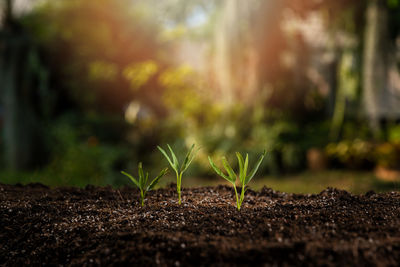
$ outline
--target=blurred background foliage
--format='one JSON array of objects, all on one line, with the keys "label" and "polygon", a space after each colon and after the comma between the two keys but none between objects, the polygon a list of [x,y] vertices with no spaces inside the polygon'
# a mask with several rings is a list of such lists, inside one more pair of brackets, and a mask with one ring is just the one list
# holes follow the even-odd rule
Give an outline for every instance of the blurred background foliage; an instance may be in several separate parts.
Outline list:
[{"label": "blurred background foliage", "polygon": [[119,173],[124,170],[136,173],[137,162],[141,161],[155,174],[167,164],[155,148],[168,143],[182,153],[194,142],[200,148],[194,164],[188,171],[187,186],[219,183],[209,168],[207,157],[219,158],[224,154],[234,163],[234,151],[248,152],[251,160],[265,149],[270,152],[257,173],[265,178],[255,184],[255,189],[264,185],[291,192],[316,192],[328,185],[361,192],[371,189],[380,190],[398,189],[400,177],[400,2],[396,0],[351,1],[347,0],[170,0],[166,1],[150,0],[4,0],[1,5],[0,54],[0,112],[2,133],[0,182],[9,183],[41,182],[45,184],[83,186],[90,184],[119,186],[130,182]]}]

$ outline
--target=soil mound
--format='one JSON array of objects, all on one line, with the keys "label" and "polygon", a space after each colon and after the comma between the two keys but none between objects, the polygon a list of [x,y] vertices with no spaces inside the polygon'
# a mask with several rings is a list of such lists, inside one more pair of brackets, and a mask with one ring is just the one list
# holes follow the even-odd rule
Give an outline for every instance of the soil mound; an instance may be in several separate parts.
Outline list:
[{"label": "soil mound", "polygon": [[322,265],[366,265],[397,266],[400,261],[400,193],[396,192],[381,194],[370,191],[365,195],[353,195],[345,191],[329,188],[316,195],[285,194],[265,187],[260,192],[248,191],[240,213],[236,210],[233,189],[225,186],[184,189],[182,193],[182,206],[178,205],[175,189],[171,187],[149,192],[143,208],[139,205],[138,190],[127,187],[114,190],[110,187],[62,188],[51,189],[45,186],[36,184],[24,186],[0,185],[0,265],[12,266],[31,265],[113,265],[132,264],[144,266],[153,265],[176,266],[198,265],[202,266],[219,265],[305,265],[309,266]]}]

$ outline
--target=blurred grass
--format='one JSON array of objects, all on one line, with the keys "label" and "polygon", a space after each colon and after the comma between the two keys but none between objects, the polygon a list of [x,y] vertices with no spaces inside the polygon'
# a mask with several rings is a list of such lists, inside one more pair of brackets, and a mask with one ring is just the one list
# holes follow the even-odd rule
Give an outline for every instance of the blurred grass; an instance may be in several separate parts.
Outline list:
[{"label": "blurred grass", "polygon": [[[372,190],[376,192],[381,192],[396,191],[400,190],[400,182],[385,182],[380,180],[371,172],[365,172],[342,170],[327,170],[329,171],[313,172],[304,172],[299,174],[282,176],[267,176],[262,178],[258,177],[254,178],[250,184],[250,188],[254,190],[258,190],[265,186],[273,189],[279,191],[291,193],[302,193],[306,194],[311,193],[318,193],[330,186],[331,187],[346,190],[355,194],[362,194]],[[220,184],[225,184],[229,185],[229,183],[222,179],[216,177],[212,178],[182,177],[183,187],[210,186],[214,186]],[[161,188],[171,182],[175,182],[175,179],[172,175],[163,179],[160,183]]]},{"label": "blurred grass", "polygon": [[[366,172],[342,170],[329,170],[320,172],[305,172],[298,174],[282,176],[274,176],[258,177],[254,178],[250,184],[250,188],[254,190],[259,190],[264,186],[272,188],[279,191],[291,193],[318,193],[328,187],[332,187],[346,190],[355,194],[362,194],[372,190],[376,192],[400,191],[400,182],[385,182],[380,180],[371,172]],[[85,186],[84,181],[75,181],[72,177],[69,181],[63,180],[57,180],[56,177],[52,177],[39,172],[34,173],[24,172],[12,172],[0,171],[0,183],[12,184],[19,183],[23,184],[39,182],[51,186],[58,186],[62,185],[75,186]],[[205,186],[215,186],[221,184],[225,184],[230,185],[225,180],[215,177],[206,178],[194,177],[183,177],[182,182],[183,188]],[[169,173],[169,175],[160,180],[159,187],[164,187],[168,184],[175,181],[176,178]],[[103,183],[96,183],[96,185],[106,185]],[[126,180],[126,184],[130,185],[129,180]]]}]

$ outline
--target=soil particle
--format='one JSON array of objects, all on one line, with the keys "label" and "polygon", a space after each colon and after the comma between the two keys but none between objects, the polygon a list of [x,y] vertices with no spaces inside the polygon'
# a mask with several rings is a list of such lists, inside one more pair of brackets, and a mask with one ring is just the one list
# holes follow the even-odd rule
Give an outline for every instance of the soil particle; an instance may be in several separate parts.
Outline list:
[{"label": "soil particle", "polygon": [[400,193],[396,192],[382,194],[371,191],[363,195],[353,195],[345,191],[329,188],[319,194],[307,195],[281,193],[265,187],[259,192],[248,190],[241,211],[236,210],[233,188],[225,186],[184,189],[182,197],[183,205],[178,205],[174,186],[149,192],[143,209],[138,200],[138,190],[128,187],[114,189],[110,187],[62,188],[51,189],[39,184],[24,185],[0,185],[0,265],[10,266],[33,265],[123,265],[127,264],[172,266],[249,265],[291,265],[326,266],[361,265],[398,266],[400,259]]}]

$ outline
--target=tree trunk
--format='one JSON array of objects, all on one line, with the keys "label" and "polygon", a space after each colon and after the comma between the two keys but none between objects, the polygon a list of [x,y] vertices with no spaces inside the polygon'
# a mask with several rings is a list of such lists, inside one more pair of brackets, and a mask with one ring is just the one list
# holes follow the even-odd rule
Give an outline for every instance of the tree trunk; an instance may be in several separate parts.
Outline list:
[{"label": "tree trunk", "polygon": [[12,0],[7,0],[5,1],[5,5],[4,9],[5,7],[4,13],[3,11],[4,16],[3,19],[4,17],[3,25],[5,25],[10,19],[11,21],[12,15]]},{"label": "tree trunk", "polygon": [[6,4],[6,9],[3,27],[0,32],[0,95],[2,103],[3,113],[3,138],[4,158],[7,168],[12,169],[26,169],[33,166],[40,158],[41,155],[37,155],[35,147],[39,145],[38,138],[38,126],[34,108],[33,89],[32,91],[33,82],[32,71],[30,67],[31,63],[29,59],[32,48],[25,34],[14,22],[12,16],[12,0],[7,0]]},{"label": "tree trunk", "polygon": [[385,0],[369,0],[367,8],[364,46],[363,65],[363,99],[366,115],[375,138],[379,138],[381,134],[379,120],[382,116],[381,111],[381,99],[385,92],[387,85],[387,77],[388,33],[388,13]]}]

